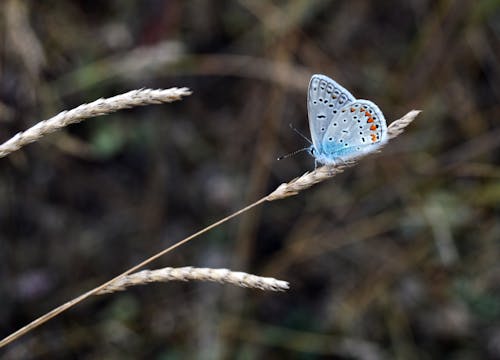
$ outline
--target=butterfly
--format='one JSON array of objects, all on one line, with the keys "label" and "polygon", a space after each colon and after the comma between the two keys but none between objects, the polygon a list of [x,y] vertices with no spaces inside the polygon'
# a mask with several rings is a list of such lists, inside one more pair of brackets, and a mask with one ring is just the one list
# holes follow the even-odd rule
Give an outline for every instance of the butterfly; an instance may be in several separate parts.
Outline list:
[{"label": "butterfly", "polygon": [[316,74],[311,77],[308,90],[307,104],[312,143],[308,150],[318,164],[334,165],[374,151],[387,142],[387,127],[385,119],[381,111],[376,104],[368,100],[356,99],[351,93],[336,82],[325,75]]}]

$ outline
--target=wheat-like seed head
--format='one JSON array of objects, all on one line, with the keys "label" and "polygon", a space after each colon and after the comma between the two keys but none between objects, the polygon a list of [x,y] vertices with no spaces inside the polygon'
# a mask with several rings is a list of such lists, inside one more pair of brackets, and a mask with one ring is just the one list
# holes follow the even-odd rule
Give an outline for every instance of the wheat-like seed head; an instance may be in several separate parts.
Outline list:
[{"label": "wheat-like seed head", "polygon": [[203,281],[217,282],[225,284],[230,284],[242,287],[253,288],[270,291],[284,291],[288,290],[289,286],[288,282],[268,277],[263,277],[241,272],[237,272],[226,269],[198,268],[192,267],[187,267],[177,268],[167,267],[162,269],[152,270],[145,270],[122,277],[111,283],[96,293],[98,295],[124,290],[129,287],[139,285],[155,282],[180,281],[200,280]]},{"label": "wheat-like seed head", "polygon": [[180,99],[192,93],[188,88],[174,88],[167,89],[144,89],[134,90],[109,98],[104,99],[102,98],[87,104],[83,104],[69,111],[64,111],[49,119],[40,122],[23,132],[17,134],[7,141],[0,145],[0,158],[5,156],[15,151],[28,144],[36,141],[46,135],[54,132],[68,125],[80,122],[88,118],[109,114],[124,109],[140,106],[172,102]]},{"label": "wheat-like seed head", "polygon": [[[272,201],[284,198],[298,194],[299,192],[328,179],[344,171],[344,169],[355,165],[357,161],[367,155],[364,155],[351,160],[334,165],[328,165],[320,167],[311,172],[307,172],[301,176],[294,179],[287,183],[283,183],[274,191],[266,197],[266,201]],[[412,110],[401,118],[391,123],[388,128],[388,132],[387,132],[389,140],[393,139],[402,133],[406,127],[412,122],[421,111],[417,110]]]}]

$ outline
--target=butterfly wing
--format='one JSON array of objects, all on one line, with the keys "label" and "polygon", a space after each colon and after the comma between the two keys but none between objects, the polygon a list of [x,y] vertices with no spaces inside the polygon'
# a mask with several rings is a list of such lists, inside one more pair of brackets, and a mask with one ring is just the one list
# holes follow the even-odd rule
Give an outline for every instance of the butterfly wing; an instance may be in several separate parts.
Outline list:
[{"label": "butterfly wing", "polygon": [[324,153],[323,162],[334,162],[339,159],[346,160],[372,151],[384,144],[387,140],[387,126],[383,114],[376,104],[367,100],[355,100],[340,109],[337,116],[330,123],[322,139],[321,147]]},{"label": "butterfly wing", "polygon": [[323,140],[325,133],[332,121],[339,113],[342,108],[355,100],[354,96],[348,91],[336,82],[328,77],[323,75],[316,74],[311,77],[308,90],[308,100],[307,102],[309,123],[313,145],[317,154],[321,154],[324,150],[322,148]]}]

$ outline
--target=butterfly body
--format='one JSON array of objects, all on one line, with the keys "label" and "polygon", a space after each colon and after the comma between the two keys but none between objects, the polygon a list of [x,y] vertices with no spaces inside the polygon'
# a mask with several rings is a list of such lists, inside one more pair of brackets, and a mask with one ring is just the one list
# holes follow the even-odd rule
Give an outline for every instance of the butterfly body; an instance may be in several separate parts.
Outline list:
[{"label": "butterfly body", "polygon": [[374,151],[383,145],[387,140],[387,127],[385,119],[381,111],[376,104],[368,100],[357,99],[347,90],[330,78],[323,75],[313,75],[310,81],[307,101],[309,122],[312,140],[312,144],[309,151],[317,162],[328,165],[335,164],[349,160]]}]

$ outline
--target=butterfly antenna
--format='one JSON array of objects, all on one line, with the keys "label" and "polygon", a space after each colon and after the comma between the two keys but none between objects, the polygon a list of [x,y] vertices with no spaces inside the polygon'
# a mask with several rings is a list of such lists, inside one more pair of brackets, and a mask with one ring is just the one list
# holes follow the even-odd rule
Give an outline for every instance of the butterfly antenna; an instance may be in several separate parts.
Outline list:
[{"label": "butterfly antenna", "polygon": [[312,145],[312,141],[303,134],[290,123],[289,125],[291,129],[295,132],[301,137],[307,141],[308,143]]},{"label": "butterfly antenna", "polygon": [[303,151],[305,151],[309,149],[311,147],[306,147],[301,149],[300,149],[288,154],[278,157],[277,160],[281,160],[295,155]]}]

